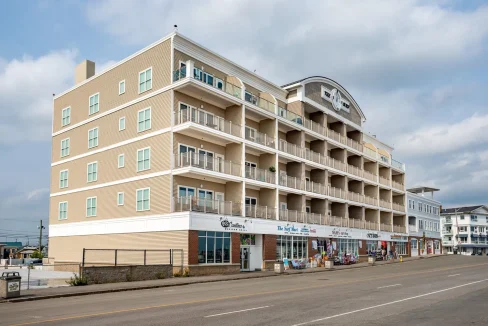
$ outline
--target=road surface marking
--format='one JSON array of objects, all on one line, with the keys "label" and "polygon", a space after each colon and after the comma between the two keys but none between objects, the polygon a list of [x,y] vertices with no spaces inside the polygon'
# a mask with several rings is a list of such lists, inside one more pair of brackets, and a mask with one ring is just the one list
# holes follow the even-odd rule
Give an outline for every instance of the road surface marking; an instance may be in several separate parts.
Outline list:
[{"label": "road surface marking", "polygon": [[395,284],[391,285],[383,286],[376,288],[379,289],[392,287],[401,286],[401,284]]},{"label": "road surface marking", "polygon": [[204,318],[214,317],[219,316],[226,315],[230,314],[243,312],[255,310],[267,308],[272,307],[270,306],[261,306],[263,307],[259,307],[247,309],[235,311],[223,313],[217,314],[212,315],[204,316]]},{"label": "road surface marking", "polygon": [[318,322],[335,318],[364,311],[365,311],[394,304],[403,302],[415,299],[452,290],[463,287],[488,281],[488,279],[483,279],[485,280],[481,280],[468,283],[436,291],[423,294],[394,301],[373,306],[352,311],[331,316],[313,320],[306,322],[293,325],[294,326],[299,326],[306,325]]},{"label": "road surface marking", "polygon": [[459,275],[461,274],[451,274],[453,275],[448,275],[448,277],[460,276]]},{"label": "road surface marking", "polygon": [[102,316],[139,311],[161,308],[185,305],[205,303],[219,301],[249,297],[283,293],[293,291],[298,291],[309,290],[320,288],[324,288],[332,286],[355,284],[367,281],[381,280],[406,276],[434,273],[443,271],[483,266],[488,265],[488,263],[482,263],[480,264],[464,265],[457,267],[451,267],[422,271],[403,273],[395,273],[391,275],[361,279],[356,279],[351,281],[330,283],[319,286],[315,285],[306,287],[292,288],[281,290],[258,292],[247,294],[220,297],[216,298],[188,301],[176,303],[163,304],[154,306],[149,306],[134,308],[119,310],[108,311],[104,312],[55,318],[40,321],[19,323],[20,324],[13,324],[10,326],[20,326],[62,321],[69,320]]}]

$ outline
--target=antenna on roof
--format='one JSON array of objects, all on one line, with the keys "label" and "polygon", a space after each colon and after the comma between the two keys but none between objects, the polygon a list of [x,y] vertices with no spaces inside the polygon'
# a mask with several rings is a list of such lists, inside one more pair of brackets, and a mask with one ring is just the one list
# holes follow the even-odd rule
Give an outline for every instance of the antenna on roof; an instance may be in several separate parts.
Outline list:
[{"label": "antenna on roof", "polygon": [[178,31],[178,27],[175,23],[174,28],[174,32],[177,32]]},{"label": "antenna on roof", "polygon": [[256,71],[256,69],[254,69],[254,74]]}]

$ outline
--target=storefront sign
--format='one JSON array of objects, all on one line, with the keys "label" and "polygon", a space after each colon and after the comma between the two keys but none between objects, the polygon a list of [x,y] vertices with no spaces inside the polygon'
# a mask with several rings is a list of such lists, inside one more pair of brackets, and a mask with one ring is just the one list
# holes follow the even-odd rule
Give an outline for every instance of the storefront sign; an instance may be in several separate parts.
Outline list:
[{"label": "storefront sign", "polygon": [[372,239],[377,239],[379,238],[379,234],[377,233],[367,233],[367,238]]},{"label": "storefront sign", "polygon": [[227,231],[244,231],[246,230],[246,226],[237,222],[233,222],[228,220],[228,218],[221,218],[223,217],[220,218],[221,222],[221,226]]},{"label": "storefront sign", "polygon": [[338,228],[334,228],[336,229],[333,229],[330,235],[330,237],[335,238],[351,238],[351,236],[347,230],[342,230]]},{"label": "storefront sign", "polygon": [[277,231],[284,234],[289,235],[308,235],[311,233],[316,233],[316,229],[313,229],[313,230],[306,227],[296,227],[295,225],[287,226],[282,226],[278,225],[277,227]]},{"label": "storefront sign", "polygon": [[408,238],[409,237],[396,234],[394,234],[390,236],[391,240],[399,241],[403,241],[408,242]]}]

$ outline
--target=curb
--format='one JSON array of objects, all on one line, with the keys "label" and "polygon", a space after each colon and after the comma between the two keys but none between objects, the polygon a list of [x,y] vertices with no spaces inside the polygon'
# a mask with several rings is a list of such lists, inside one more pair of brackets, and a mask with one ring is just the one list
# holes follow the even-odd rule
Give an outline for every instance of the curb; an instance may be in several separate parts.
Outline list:
[{"label": "curb", "polygon": [[[17,298],[0,300],[0,304],[5,303],[17,303],[21,302],[34,301],[67,297],[84,296],[89,295],[111,293],[131,291],[154,289],[189,285],[196,284],[210,283],[252,279],[282,276],[288,276],[326,272],[338,272],[346,270],[373,267],[379,267],[399,263],[401,263],[400,261],[393,261],[388,263],[383,263],[378,265],[352,266],[348,268],[338,269],[334,268],[330,269],[319,269],[308,272],[304,271],[291,273],[262,275],[240,278],[236,277],[228,279],[207,280],[196,282],[185,282],[177,284],[166,284],[145,286],[129,288],[120,288],[101,290],[95,290],[87,292],[77,292],[38,296],[23,297]],[[423,259],[427,259],[445,256],[446,255],[437,255],[435,256],[422,256],[414,259],[401,262],[404,263],[412,262]]]}]

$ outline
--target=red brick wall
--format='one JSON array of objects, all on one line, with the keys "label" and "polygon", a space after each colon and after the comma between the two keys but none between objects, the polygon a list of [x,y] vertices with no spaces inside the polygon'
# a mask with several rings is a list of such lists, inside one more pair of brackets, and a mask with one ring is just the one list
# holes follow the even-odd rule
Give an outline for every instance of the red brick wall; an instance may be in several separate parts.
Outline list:
[{"label": "red brick wall", "polygon": [[198,264],[198,231],[193,230],[189,230],[188,233],[188,264],[191,265]]},{"label": "red brick wall", "polygon": [[362,240],[358,240],[358,244],[359,242],[360,241],[362,242],[362,246],[358,248],[358,252],[360,256],[367,255],[367,249],[366,240]]},{"label": "red brick wall", "polygon": [[234,263],[239,263],[240,261],[240,234],[238,233],[231,233],[231,262]]},{"label": "red brick wall", "polygon": [[263,260],[275,260],[276,258],[276,244],[277,236],[275,235],[263,235]]},{"label": "red brick wall", "polygon": [[316,254],[320,252],[316,249],[313,249],[312,244],[312,240],[314,239],[309,237],[308,240],[308,251],[307,258],[313,257]]}]

